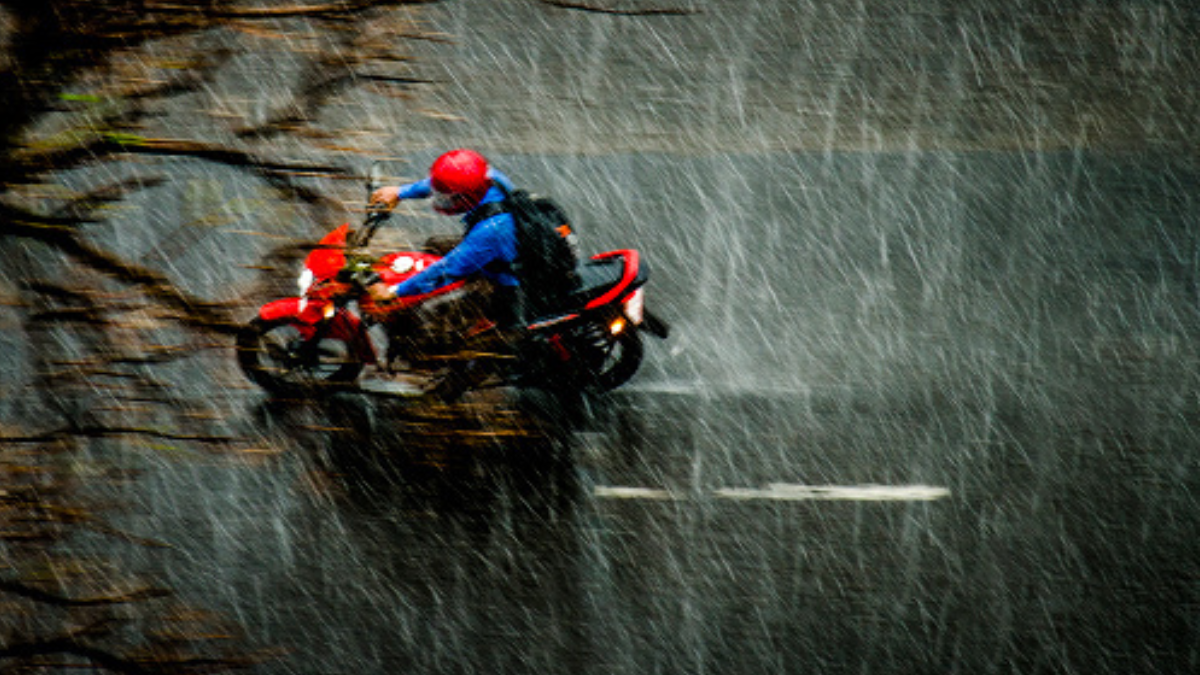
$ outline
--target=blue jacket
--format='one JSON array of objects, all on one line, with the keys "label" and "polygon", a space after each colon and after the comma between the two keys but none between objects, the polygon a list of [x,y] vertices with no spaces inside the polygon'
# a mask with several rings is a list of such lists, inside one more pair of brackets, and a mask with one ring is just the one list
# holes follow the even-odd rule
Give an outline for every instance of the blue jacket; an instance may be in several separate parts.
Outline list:
[{"label": "blue jacket", "polygon": [[[501,286],[515,287],[519,285],[517,277],[512,274],[512,265],[517,255],[517,240],[515,222],[509,213],[500,213],[477,223],[466,232],[462,241],[443,258],[416,275],[392,288],[397,296],[421,295],[478,274]],[[491,177],[494,183],[481,201],[480,205],[503,200],[513,188],[511,181],[499,171],[492,170]],[[430,181],[426,179],[402,186],[399,193],[400,199],[420,199],[432,196]],[[464,224],[469,215],[463,215]]]}]

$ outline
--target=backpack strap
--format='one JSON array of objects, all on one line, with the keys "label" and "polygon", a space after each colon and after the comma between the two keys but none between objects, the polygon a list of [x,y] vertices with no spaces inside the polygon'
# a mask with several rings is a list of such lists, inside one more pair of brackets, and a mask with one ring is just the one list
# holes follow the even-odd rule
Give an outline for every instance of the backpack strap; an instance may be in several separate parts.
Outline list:
[{"label": "backpack strap", "polygon": [[510,212],[507,198],[500,201],[486,203],[479,206],[470,212],[463,220],[465,227],[465,231],[468,232],[475,227],[478,223],[500,214]]}]

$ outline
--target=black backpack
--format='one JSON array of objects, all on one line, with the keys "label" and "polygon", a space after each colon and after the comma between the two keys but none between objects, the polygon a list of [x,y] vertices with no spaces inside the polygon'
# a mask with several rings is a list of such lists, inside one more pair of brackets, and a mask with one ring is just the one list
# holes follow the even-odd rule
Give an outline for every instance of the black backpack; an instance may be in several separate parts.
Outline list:
[{"label": "black backpack", "polygon": [[523,190],[514,190],[501,202],[490,203],[472,213],[469,226],[502,212],[509,212],[515,220],[518,251],[513,271],[520,280],[525,302],[533,318],[563,307],[569,295],[579,288],[577,248],[573,231],[568,219],[560,207],[549,198],[534,196]]}]

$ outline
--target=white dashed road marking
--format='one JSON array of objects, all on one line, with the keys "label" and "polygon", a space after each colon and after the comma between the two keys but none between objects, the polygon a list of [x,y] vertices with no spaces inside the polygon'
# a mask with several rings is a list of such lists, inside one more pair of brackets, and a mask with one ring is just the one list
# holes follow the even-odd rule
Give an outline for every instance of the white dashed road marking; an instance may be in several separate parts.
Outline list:
[{"label": "white dashed road marking", "polygon": [[[760,500],[783,501],[932,501],[950,496],[950,491],[945,487],[922,485],[809,485],[773,483],[763,488],[717,488],[712,494],[719,498],[743,501]],[[610,486],[597,486],[594,493],[597,497],[615,499],[633,499],[667,501],[682,501],[690,498],[688,494],[655,488]]]}]

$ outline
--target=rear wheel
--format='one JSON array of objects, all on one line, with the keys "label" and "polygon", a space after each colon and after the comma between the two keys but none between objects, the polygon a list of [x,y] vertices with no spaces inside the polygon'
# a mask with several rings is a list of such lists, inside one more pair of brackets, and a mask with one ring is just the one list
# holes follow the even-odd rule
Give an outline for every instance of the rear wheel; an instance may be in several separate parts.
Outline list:
[{"label": "rear wheel", "polygon": [[345,341],[340,339],[326,338],[315,341],[306,338],[295,325],[285,320],[270,321],[255,319],[241,329],[237,336],[238,363],[247,377],[260,386],[274,394],[305,394],[344,386],[354,381],[365,366]]},{"label": "rear wheel", "polygon": [[640,334],[635,330],[628,330],[615,337],[605,333],[595,337],[589,357],[589,364],[592,386],[601,391],[608,391],[616,388],[628,381],[638,370],[642,361],[644,349]]}]

